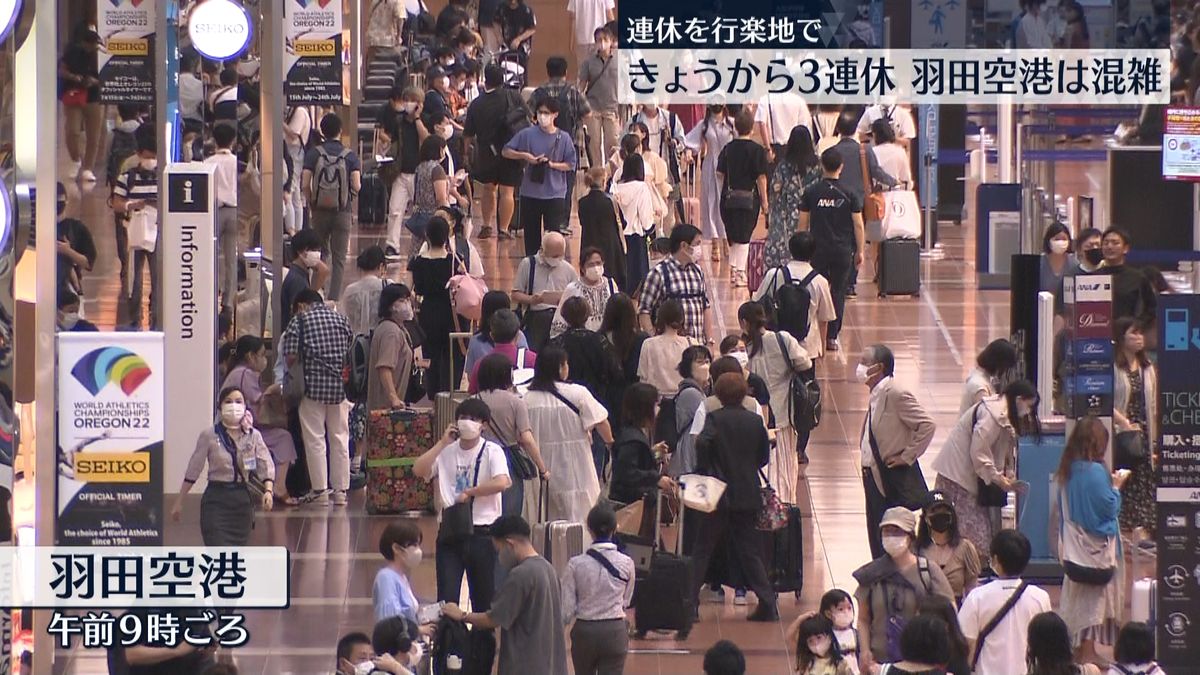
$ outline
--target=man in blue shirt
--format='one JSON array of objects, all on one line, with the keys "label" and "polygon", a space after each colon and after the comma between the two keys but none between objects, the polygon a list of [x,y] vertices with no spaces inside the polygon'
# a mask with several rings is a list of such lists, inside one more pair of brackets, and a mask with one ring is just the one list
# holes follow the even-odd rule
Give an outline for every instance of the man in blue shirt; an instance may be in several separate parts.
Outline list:
[{"label": "man in blue shirt", "polygon": [[543,226],[548,230],[565,230],[568,214],[564,214],[568,181],[573,179],[577,165],[577,155],[571,135],[555,127],[560,105],[557,100],[548,98],[537,103],[536,111],[537,125],[522,129],[507,143],[502,152],[503,157],[526,162],[520,193],[520,214],[524,237],[526,256],[535,254],[541,245]]}]

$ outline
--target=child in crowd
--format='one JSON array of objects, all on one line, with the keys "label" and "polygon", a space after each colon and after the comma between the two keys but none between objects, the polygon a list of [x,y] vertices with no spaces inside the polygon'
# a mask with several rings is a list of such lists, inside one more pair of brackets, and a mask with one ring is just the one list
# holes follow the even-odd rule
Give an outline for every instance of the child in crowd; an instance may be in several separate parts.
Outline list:
[{"label": "child in crowd", "polygon": [[830,623],[835,645],[847,664],[847,672],[853,675],[859,675],[858,658],[860,651],[859,633],[855,625],[855,611],[852,596],[844,590],[835,588],[828,591],[822,596],[817,612],[807,612],[802,614],[789,626],[786,636],[787,641],[800,640],[801,627],[805,620],[814,617],[822,617]]},{"label": "child in crowd", "polygon": [[395,520],[385,528],[379,539],[379,549],[387,564],[376,575],[372,593],[376,622],[395,616],[401,616],[415,625],[419,606],[411,587],[410,575],[421,562],[423,555],[421,548],[422,535],[416,521],[409,519]]},{"label": "child in crowd", "polygon": [[1154,661],[1155,649],[1155,638],[1153,628],[1142,622],[1131,622],[1124,625],[1120,630],[1114,650],[1114,661],[1107,672],[1107,675],[1165,675],[1165,671]]},{"label": "child in crowd", "polygon": [[848,658],[841,653],[833,632],[833,625],[829,619],[819,613],[801,621],[798,628],[798,636],[796,646],[797,659],[796,668],[797,675],[853,675],[854,671]]}]

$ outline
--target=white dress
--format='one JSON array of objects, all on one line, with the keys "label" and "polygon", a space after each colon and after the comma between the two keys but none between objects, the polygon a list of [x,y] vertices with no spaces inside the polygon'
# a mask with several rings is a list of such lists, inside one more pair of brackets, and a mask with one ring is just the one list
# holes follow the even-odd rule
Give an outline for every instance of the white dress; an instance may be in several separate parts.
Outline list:
[{"label": "white dress", "polygon": [[600,498],[600,487],[591,450],[591,429],[607,419],[608,412],[583,385],[561,382],[556,385],[558,393],[574,405],[578,413],[550,392],[530,391],[524,397],[533,434],[539,441],[539,448],[550,476],[547,512],[543,515],[539,508],[541,482],[533,482],[534,489],[526,491],[526,509],[531,523],[561,520],[584,523],[588,513]]},{"label": "white dress", "polygon": [[705,239],[725,239],[726,235],[719,205],[720,188],[716,174],[717,159],[725,146],[737,136],[727,117],[725,123],[708,122],[702,121],[687,134],[685,144],[690,149],[698,153],[704,146],[704,158],[701,163],[700,215],[702,234]]}]

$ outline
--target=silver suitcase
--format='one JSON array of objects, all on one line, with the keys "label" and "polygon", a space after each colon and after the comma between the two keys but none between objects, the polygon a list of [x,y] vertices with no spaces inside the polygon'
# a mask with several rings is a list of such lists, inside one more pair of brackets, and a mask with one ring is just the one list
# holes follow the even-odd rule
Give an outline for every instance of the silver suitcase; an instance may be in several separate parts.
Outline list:
[{"label": "silver suitcase", "polygon": [[[462,383],[450,382],[451,391],[437,394],[435,398],[435,433],[437,438],[441,437],[448,425],[454,422],[458,405],[470,395],[460,387]],[[453,380],[455,350],[454,340],[459,339],[469,339],[472,334],[467,332],[453,332],[449,333],[451,361],[450,376]]]},{"label": "silver suitcase", "polygon": [[548,499],[548,486],[544,480],[540,485],[541,493],[538,522],[532,528],[532,542],[538,553],[553,565],[560,580],[565,576],[568,561],[573,557],[585,553],[585,538],[584,527],[582,523],[560,520],[545,522]]}]

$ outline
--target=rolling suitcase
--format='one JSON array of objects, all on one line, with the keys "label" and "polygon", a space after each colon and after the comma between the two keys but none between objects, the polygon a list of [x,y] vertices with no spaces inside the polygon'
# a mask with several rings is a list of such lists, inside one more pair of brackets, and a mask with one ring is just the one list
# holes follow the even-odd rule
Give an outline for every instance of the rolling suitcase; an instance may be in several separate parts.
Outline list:
[{"label": "rolling suitcase", "polygon": [[1145,623],[1153,627],[1156,620],[1156,579],[1143,578],[1134,582],[1130,602],[1130,620]]},{"label": "rolling suitcase", "polygon": [[371,411],[368,418],[365,451],[367,477],[366,492],[366,511],[371,514],[394,514],[412,511],[431,511],[434,504],[431,484],[412,473],[415,461],[424,452],[434,445],[435,437],[431,411],[396,410],[392,411]]},{"label": "rolling suitcase", "polygon": [[793,592],[798,600],[803,586],[803,534],[800,508],[794,505],[788,505],[788,518],[786,526],[778,530],[761,532],[764,540],[764,552],[763,561],[770,581],[775,592]]},{"label": "rolling suitcase", "polygon": [[765,240],[752,240],[749,245],[749,250],[747,262],[747,285],[750,292],[753,293],[757,291],[765,274]]},{"label": "rolling suitcase", "polygon": [[682,223],[690,224],[698,228],[702,228],[701,221],[701,208],[699,184],[699,177],[694,162],[686,171],[681,183],[681,189]]},{"label": "rolling suitcase", "polygon": [[891,295],[903,295],[918,296],[920,291],[920,242],[912,239],[889,239],[882,242],[880,246],[879,275],[879,298]]},{"label": "rolling suitcase", "polygon": [[547,521],[548,501],[548,485],[544,480],[540,486],[538,522],[533,526],[531,538],[536,550],[553,565],[560,579],[564,578],[568,562],[572,557],[583,554],[585,549],[585,535],[582,523],[561,520]]},{"label": "rolling suitcase", "polygon": [[361,188],[358,200],[358,224],[362,227],[368,229],[377,229],[386,224],[388,215],[388,192],[387,188],[375,169],[363,172],[361,180]]},{"label": "rolling suitcase", "polygon": [[[661,518],[655,517],[654,550],[651,557],[649,572],[638,574],[633,601],[635,617],[635,636],[641,640],[651,630],[675,630],[679,640],[686,640],[693,624],[695,609],[693,601],[693,586],[694,572],[691,558],[681,555],[681,544],[683,540],[683,514],[680,515],[674,553],[659,549],[661,538]],[[660,491],[656,507],[661,512],[663,496]]]},{"label": "rolling suitcase", "polygon": [[[436,417],[435,421],[438,437],[442,434],[450,423],[454,422],[457,409],[460,403],[470,396],[460,383],[449,382],[450,391],[438,393],[435,398],[435,405]],[[452,332],[448,334],[451,350],[450,372],[451,381],[453,377],[455,353],[454,340],[459,339],[469,339],[472,334],[468,332]]]}]

